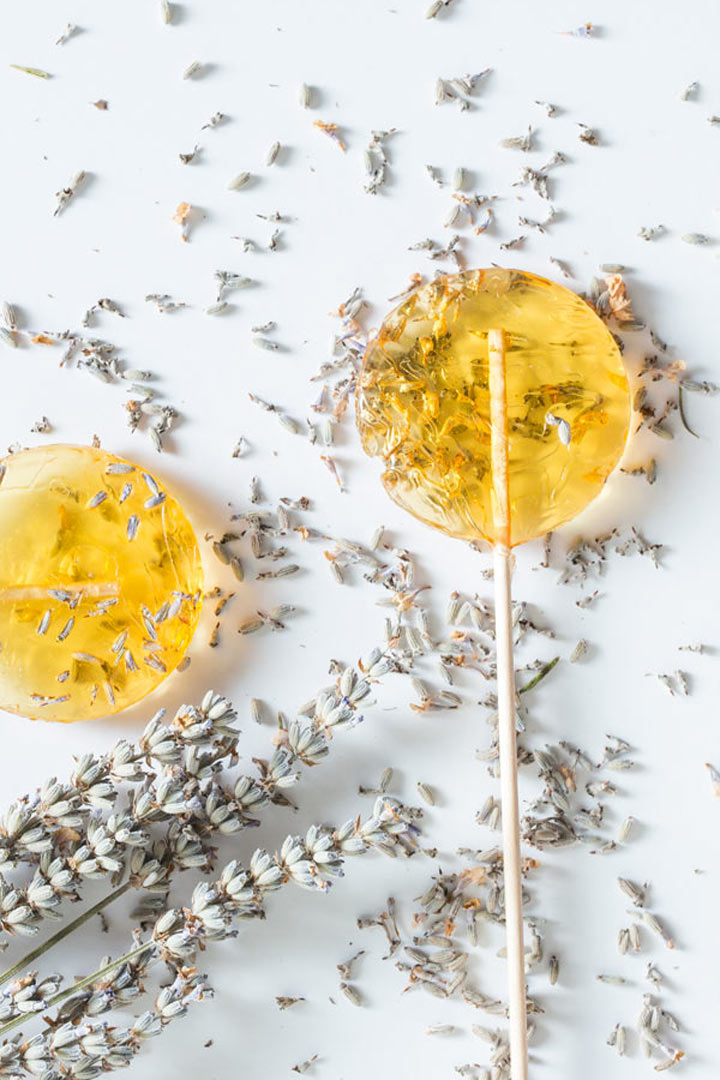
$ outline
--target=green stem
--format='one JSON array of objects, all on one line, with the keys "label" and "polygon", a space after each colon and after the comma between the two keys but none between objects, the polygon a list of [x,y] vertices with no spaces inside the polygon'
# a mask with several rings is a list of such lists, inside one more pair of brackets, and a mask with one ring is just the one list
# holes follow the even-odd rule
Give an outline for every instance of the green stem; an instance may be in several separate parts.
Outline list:
[{"label": "green stem", "polygon": [[[145,943],[123,955],[111,961],[106,965],[67,988],[59,992],[44,1002],[43,1010],[53,1007],[82,990],[91,985],[96,981],[125,963],[138,958],[154,946],[155,943],[152,938]],[[29,1014],[25,1013],[18,1016],[0,1027],[0,1038],[4,1037],[7,1033],[32,1018],[35,1014]]]},{"label": "green stem", "polygon": [[20,960],[0,975],[0,985],[4,984],[62,940],[81,926],[91,918],[128,891],[131,882],[127,881],[113,892],[109,894],[77,918],[66,924],[55,934],[27,954]]},{"label": "green stem", "polygon": [[518,689],[518,693],[521,694],[533,689],[556,665],[561,657],[557,656],[550,661],[542,666],[535,676],[528,682]]},{"label": "green stem", "polygon": [[697,438],[699,438],[699,436],[690,426],[687,420],[685,412],[682,382],[678,386],[678,408],[681,421],[685,429],[692,435]]}]

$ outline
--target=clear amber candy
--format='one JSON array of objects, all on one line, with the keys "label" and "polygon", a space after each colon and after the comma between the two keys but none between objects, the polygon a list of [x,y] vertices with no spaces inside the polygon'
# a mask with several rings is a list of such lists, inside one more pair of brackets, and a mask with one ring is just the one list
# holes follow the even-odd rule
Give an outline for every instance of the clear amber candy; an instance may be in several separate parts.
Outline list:
[{"label": "clear amber candy", "polygon": [[181,506],[149,472],[98,449],[58,445],[20,451],[0,461],[0,708],[23,715],[58,721],[76,721],[113,713],[135,703],[158,686],[183,659],[199,617],[202,582],[201,558],[194,531]]},{"label": "clear amber candy", "polygon": [[358,382],[357,424],[365,451],[384,460],[383,482],[392,499],[420,519],[458,538],[494,540],[487,338],[490,328],[505,332],[511,545],[516,545],[543,534],[576,516],[599,492],[624,451],[631,411],[628,382],[619,348],[605,325],[582,298],[562,286],[525,272],[496,268],[443,276],[416,290],[389,314],[368,347]]}]

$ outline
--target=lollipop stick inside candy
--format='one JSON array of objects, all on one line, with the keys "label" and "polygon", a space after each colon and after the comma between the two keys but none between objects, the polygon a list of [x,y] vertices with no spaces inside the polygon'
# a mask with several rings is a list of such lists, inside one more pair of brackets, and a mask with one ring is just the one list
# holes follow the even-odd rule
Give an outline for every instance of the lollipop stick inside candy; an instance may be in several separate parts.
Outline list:
[{"label": "lollipop stick inside candy", "polygon": [[523,931],[521,861],[517,777],[517,759],[511,592],[511,570],[507,400],[505,380],[505,335],[502,329],[489,329],[488,341],[491,434],[492,506],[495,536],[494,553],[495,615],[499,751],[501,779],[505,913],[509,1001],[509,1031],[512,1080],[527,1080],[527,1034]]}]

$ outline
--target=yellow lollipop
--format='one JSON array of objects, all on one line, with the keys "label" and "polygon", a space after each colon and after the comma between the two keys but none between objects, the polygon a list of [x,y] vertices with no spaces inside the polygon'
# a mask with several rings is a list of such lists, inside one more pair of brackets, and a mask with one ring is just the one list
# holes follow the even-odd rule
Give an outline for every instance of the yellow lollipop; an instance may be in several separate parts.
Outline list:
[{"label": "yellow lollipop", "polygon": [[597,495],[622,454],[629,426],[630,406],[628,383],[619,349],[603,323],[580,297],[555,283],[525,272],[495,268],[441,277],[414,292],[385,319],[376,338],[369,344],[358,386],[358,425],[365,452],[385,460],[384,485],[393,499],[420,519],[460,538],[498,540],[492,506],[491,419],[487,333],[495,327],[504,331],[509,454],[510,542],[513,546],[548,532],[575,516]]},{"label": "yellow lollipop", "polygon": [[600,319],[580,297],[553,282],[522,271],[494,268],[444,276],[413,292],[385,320],[368,347],[358,382],[357,421],[364,450],[384,460],[383,483],[393,499],[420,519],[458,538],[489,540],[494,546],[495,615],[499,753],[501,776],[505,906],[512,1080],[527,1080],[526,1009],[511,596],[511,547],[543,534],[576,516],[599,492],[624,451],[631,411],[628,382],[618,345]]},{"label": "yellow lollipop", "polygon": [[184,657],[199,616],[202,584],[201,559],[193,529],[180,505],[150,473],[99,449],[57,445],[21,451],[0,461],[0,708],[23,715],[65,722],[110,714],[137,702],[162,682]]}]

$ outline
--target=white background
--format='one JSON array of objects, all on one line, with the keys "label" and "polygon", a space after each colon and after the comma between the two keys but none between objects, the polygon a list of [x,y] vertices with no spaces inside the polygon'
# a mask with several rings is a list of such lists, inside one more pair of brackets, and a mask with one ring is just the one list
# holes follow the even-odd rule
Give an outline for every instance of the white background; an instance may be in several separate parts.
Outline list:
[{"label": "white background", "polygon": [[[308,380],[330,353],[335,323],[330,314],[357,284],[371,303],[363,321],[371,328],[416,271],[430,276],[438,266],[407,247],[429,235],[444,242],[449,192],[430,183],[423,166],[469,169],[474,190],[498,196],[494,231],[462,242],[468,266],[498,261],[557,277],[548,256],[567,261],[581,290],[604,261],[625,264],[635,307],[698,378],[717,378],[718,129],[706,121],[720,106],[717,50],[720,10],[709,0],[676,5],[608,0],[602,5],[458,0],[435,21],[424,21],[425,0],[202,2],[174,4],[174,24],[164,27],[156,3],[28,2],[5,7],[0,42],[2,251],[0,293],[21,309],[24,328],[78,328],[84,310],[102,296],[119,302],[128,319],[101,313],[94,332],[118,343],[129,365],[153,369],[162,393],[183,415],[163,457],[124,426],[122,389],[58,367],[59,348],[2,349],[1,446],[47,441],[88,442],[96,432],[105,447],[150,466],[184,499],[200,533],[225,529],[229,508],[246,508],[249,479],[258,474],[271,507],[283,495],[313,499],[307,522],[322,532],[366,541],[381,521],[394,542],[415,551],[437,623],[451,588],[488,593],[479,571],[488,561],[416,523],[389,504],[348,420],[334,451],[348,488],[342,495],[307,440],[290,434],[248,401],[248,390],[279,403],[303,423],[319,387]],[[606,731],[629,739],[638,768],[619,777],[620,796],[608,810],[613,825],[632,813],[639,824],[626,848],[601,858],[580,847],[544,854],[531,888],[546,947],[562,958],[561,979],[552,991],[542,967],[529,983],[546,1010],[533,1051],[532,1077],[629,1077],[653,1072],[632,1044],[624,1061],[603,1044],[616,1021],[632,1025],[645,990],[644,965],[654,959],[667,978],[661,1001],[682,1021],[683,1071],[699,1080],[716,1076],[718,812],[703,763],[720,763],[716,536],[718,532],[716,402],[694,396],[688,403],[697,441],[672,418],[673,443],[644,436],[630,447],[631,463],[658,457],[658,483],[616,475],[604,497],[564,537],[632,523],[666,548],[658,571],[646,560],[612,558],[596,607],[582,613],[553,573],[535,571],[539,549],[518,552],[515,595],[538,604],[559,640],[534,643],[523,659],[569,653],[581,635],[592,644],[586,663],[560,666],[533,697],[530,723],[535,744],[570,737],[600,756]],[[403,865],[377,857],[358,860],[327,898],[289,891],[271,901],[269,918],[202,958],[218,996],[175,1025],[134,1064],[135,1076],[284,1077],[294,1063],[319,1053],[312,1075],[331,1078],[452,1077],[454,1065],[486,1058],[469,1025],[489,1020],[462,1003],[406,993],[376,931],[356,932],[355,917],[379,911],[392,892],[405,923],[436,865],[421,857]],[[241,714],[244,759],[269,752],[272,728],[252,725],[247,702],[254,696],[289,714],[326,683],[330,657],[352,663],[382,639],[383,610],[373,586],[333,582],[320,543],[292,545],[303,575],[273,583],[247,581],[226,612],[221,649],[206,649],[210,618],[198,633],[191,668],[145,705],[108,721],[62,728],[3,715],[2,803],[54,774],[68,776],[73,754],[136,735],[157,702],[173,708],[213,686],[232,698]],[[369,805],[356,794],[388,764],[397,767],[397,793],[413,802],[421,778],[440,793],[424,827],[448,869],[458,846],[489,847],[498,837],[474,824],[474,812],[496,786],[472,751],[489,739],[478,701],[487,687],[466,677],[459,683],[468,705],[458,712],[414,716],[405,681],[385,684],[361,728],[337,737],[330,759],[295,791],[300,811],[269,813],[262,841],[270,846],[314,820],[337,821]],[[652,906],[676,936],[672,954],[645,934],[646,952],[622,960],[614,942],[628,905],[614,882],[619,873],[651,884]],[[501,252],[498,244],[517,235],[516,215],[543,216],[545,206],[527,189],[510,186],[524,164],[540,165],[558,148],[569,160],[552,175],[558,221],[515,252]],[[364,194],[362,153],[371,129],[394,127],[389,184],[377,197]],[[121,913],[113,913],[111,939],[88,933],[52,962],[84,975],[103,952],[128,940]],[[434,79],[493,68],[469,112],[434,103]],[[299,607],[286,633],[240,638],[233,632],[241,619],[278,601]],[[233,310],[215,319],[205,316],[218,268],[246,273],[259,287],[230,297]],[[338,993],[335,966],[359,946],[367,948],[355,981],[368,1005],[357,1010]],[[476,983],[488,993],[504,993],[497,940],[489,935],[476,960]],[[278,252],[243,253],[235,235],[266,244],[273,227],[255,216],[277,210],[289,216]],[[81,168],[90,181],[62,216],[53,219],[54,194]],[[647,672],[690,671],[692,696],[673,699]],[[251,346],[250,326],[273,319],[284,351],[266,354]],[[170,219],[182,199],[202,211],[187,245]],[[528,158],[497,143],[534,125],[538,151]],[[149,292],[167,292],[189,307],[163,316],[143,301]],[[312,126],[315,119],[342,124],[347,154]],[[303,994],[308,1003],[280,1014],[275,994]],[[297,90],[303,81],[317,88],[314,110],[301,110]],[[461,1031],[446,1039],[423,1034],[429,1023],[454,1023]],[[12,70],[10,63],[36,65],[54,74],[45,82]],[[668,233],[650,244],[636,237],[639,227],[663,223]],[[231,178],[248,169],[257,179],[242,193],[226,190]],[[583,40],[560,33],[596,19],[597,35]],[[602,146],[580,143],[578,121],[599,130]],[[193,59],[208,64],[204,78],[182,81],[182,72]],[[232,579],[209,557],[208,580],[229,587]],[[53,44],[68,20],[83,30],[62,47]],[[30,426],[44,413],[53,425],[52,436],[31,435]],[[286,148],[272,170],[262,164],[274,139]],[[680,241],[685,232],[705,232],[713,242],[701,248]],[[629,986],[602,986],[598,972],[623,973]],[[703,657],[676,651],[690,640],[712,646]],[[199,130],[217,109],[229,118],[216,130]],[[252,447],[245,459],[230,457],[241,433]],[[177,160],[197,142],[203,150],[191,167]],[[259,837],[243,834],[236,851],[246,857]],[[547,119],[535,99],[558,103],[558,117]],[[680,92],[696,79],[698,99],[683,103]],[[529,771],[524,794],[539,790]]]}]

